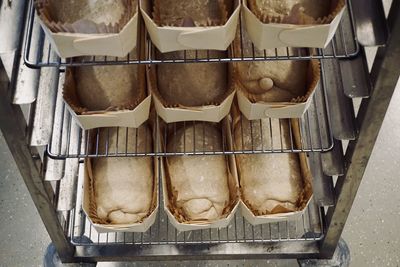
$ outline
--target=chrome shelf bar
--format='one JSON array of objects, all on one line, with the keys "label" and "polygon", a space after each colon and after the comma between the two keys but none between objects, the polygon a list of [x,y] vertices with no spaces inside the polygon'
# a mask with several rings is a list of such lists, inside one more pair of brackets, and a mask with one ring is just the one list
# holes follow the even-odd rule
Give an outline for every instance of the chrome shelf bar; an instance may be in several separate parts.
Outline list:
[{"label": "chrome shelf bar", "polygon": [[[147,153],[137,153],[135,148],[130,148],[126,147],[122,149],[117,144],[115,148],[108,147],[109,141],[109,136],[106,132],[102,132],[98,129],[84,131],[79,129],[80,133],[75,138],[71,138],[72,130],[76,128],[74,120],[69,113],[66,107],[63,107],[64,112],[58,112],[58,118],[55,118],[55,126],[53,130],[53,134],[47,149],[47,154],[54,159],[79,158],[108,157],[128,157],[151,156],[197,155],[243,154],[280,153],[321,152],[325,152],[330,151],[333,147],[333,137],[329,123],[328,104],[325,91],[330,89],[326,88],[325,75],[331,75],[322,69],[322,77],[320,85],[315,94],[310,108],[300,120],[302,126],[301,130],[302,142],[301,147],[296,147],[293,133],[290,136],[290,144],[284,147],[284,134],[280,129],[272,128],[268,133],[261,133],[269,135],[271,141],[273,136],[280,136],[281,142],[268,143],[263,145],[263,148],[258,150],[251,147],[241,147],[233,150],[228,148],[227,141],[223,138],[224,143],[221,150],[205,151],[201,146],[192,151],[173,151],[165,152],[165,148],[159,147],[154,151]],[[157,132],[156,139],[161,137],[168,143],[168,136],[173,136],[180,127],[187,127],[192,126],[194,122],[186,122],[182,123],[171,123],[167,125],[162,133]],[[250,122],[250,128],[242,132],[243,135],[252,137],[253,142],[259,141],[255,139],[262,137],[251,134],[257,129],[262,129],[262,126],[275,124],[273,121],[278,119],[267,119]],[[130,138],[139,138],[139,136],[133,133],[133,129],[122,128],[118,128],[119,135],[125,136],[127,141]],[[196,131],[195,138],[203,140],[205,131]],[[100,142],[104,142],[105,152],[100,154],[99,150]],[[82,144],[80,149],[76,150],[70,149],[70,146]],[[280,127],[290,122],[286,120],[279,120]],[[162,118],[156,117],[157,125],[163,123]],[[77,142],[77,144],[71,144],[71,142]],[[203,128],[206,123],[202,123]],[[197,144],[202,143],[196,141]],[[337,90],[333,88],[330,90]]]},{"label": "chrome shelf bar", "polygon": [[[355,57],[358,53],[360,48],[357,40],[354,20],[350,0],[347,1],[347,8],[338,29],[336,34],[330,44],[324,49],[316,49],[316,53],[312,56],[302,53],[302,49],[295,49],[291,54],[287,48],[287,54],[278,54],[267,56],[267,52],[263,55],[255,54],[253,49],[251,54],[244,54],[240,56],[232,56],[224,58],[215,58],[211,57],[203,58],[188,58],[184,52],[182,58],[166,59],[159,59],[156,55],[156,49],[149,39],[147,33],[145,33],[145,40],[139,40],[138,43],[146,43],[149,52],[147,58],[143,60],[134,60],[132,56],[128,56],[124,58],[106,57],[107,58],[94,57],[77,60],[72,58],[64,59],[50,57],[52,49],[51,45],[47,41],[40,45],[31,41],[34,37],[33,30],[34,26],[38,19],[33,6],[33,0],[30,1],[29,19],[25,49],[25,64],[31,68],[52,67],[78,66],[87,65],[113,65],[136,64],[150,64],[171,63],[228,62],[251,61],[280,60],[298,60],[321,59],[345,59]],[[50,51],[47,53],[42,53],[42,56],[38,56],[34,51],[38,51],[36,45],[40,46],[39,50],[44,51]],[[242,26],[239,25],[239,32]],[[43,30],[40,35],[44,35]],[[141,38],[139,34],[138,38]]]},{"label": "chrome shelf bar", "polygon": [[[80,134],[73,138],[70,137],[75,123],[69,114],[63,117],[63,125],[67,125],[67,131],[63,134],[57,135],[60,139],[53,139],[47,147],[47,154],[54,159],[81,158],[108,157],[130,157],[153,156],[202,155],[256,154],[267,153],[289,153],[312,152],[323,152],[330,151],[333,147],[333,140],[330,131],[328,121],[321,117],[324,112],[321,106],[314,104],[314,108],[310,109],[301,119],[302,129],[302,146],[296,149],[294,135],[291,135],[289,146],[283,146],[284,133],[278,129],[275,128],[264,134],[275,136],[280,136],[281,142],[277,142],[264,144],[263,149],[256,150],[250,146],[240,147],[236,149],[229,149],[226,138],[223,138],[223,144],[222,149],[210,151],[206,150],[202,147],[197,147],[193,150],[189,151],[166,151],[163,147],[159,147],[154,151],[147,153],[139,152],[133,147],[123,147],[116,145],[116,147],[108,147],[110,135],[105,131],[102,132],[98,129],[84,131],[79,129]],[[196,122],[186,122],[184,123],[174,123],[168,124],[165,131],[156,133],[157,138],[162,136],[164,141],[168,142],[169,137],[174,135],[181,127],[186,128],[192,126]],[[245,131],[241,134],[252,136],[253,142],[256,142],[258,137],[252,134],[255,129],[259,129],[265,124],[272,125],[274,119],[251,121],[248,131]],[[124,137],[124,141],[130,138],[134,138],[133,145],[139,137],[133,129],[123,128],[116,128],[120,136]],[[193,143],[201,144],[205,136],[205,131],[200,130],[205,127],[206,122],[200,122],[200,129],[196,131],[194,138],[200,140]],[[79,142],[75,145],[84,144],[77,150],[72,150],[68,148],[74,145],[68,142]],[[279,124],[281,128],[290,123],[288,120],[279,120]],[[157,124],[162,123],[162,119],[157,117]],[[105,147],[104,152],[100,152],[99,147]],[[62,145],[67,143],[67,148],[62,149]],[[186,139],[185,143],[190,141]],[[65,127],[61,127],[60,131]]]},{"label": "chrome shelf bar", "polygon": [[[160,184],[159,207],[157,219],[151,228],[146,233],[129,233],[119,232],[101,233],[97,232],[85,215],[81,207],[83,176],[84,172],[80,171],[76,189],[76,205],[71,207],[68,213],[69,222],[65,224],[65,230],[68,234],[71,244],[77,247],[77,254],[92,259],[96,257],[96,252],[108,248],[112,257],[121,260],[124,251],[131,251],[130,255],[125,255],[126,259],[132,261],[141,260],[160,259],[165,256],[170,260],[181,260],[197,254],[196,258],[203,256],[209,259],[218,259],[235,257],[230,251],[238,253],[237,257],[266,258],[272,257],[278,250],[273,250],[280,246],[298,248],[297,254],[293,249],[286,257],[292,257],[304,254],[310,257],[317,252],[317,243],[323,239],[324,228],[322,214],[317,205],[312,201],[302,216],[296,219],[254,226],[250,225],[238,211],[227,228],[210,229],[180,232],[170,223],[163,209],[162,191]],[[102,261],[107,260],[102,251],[97,260]],[[225,250],[215,250],[216,246]],[[84,164],[80,164],[81,171]],[[253,254],[256,250],[258,255]]]}]

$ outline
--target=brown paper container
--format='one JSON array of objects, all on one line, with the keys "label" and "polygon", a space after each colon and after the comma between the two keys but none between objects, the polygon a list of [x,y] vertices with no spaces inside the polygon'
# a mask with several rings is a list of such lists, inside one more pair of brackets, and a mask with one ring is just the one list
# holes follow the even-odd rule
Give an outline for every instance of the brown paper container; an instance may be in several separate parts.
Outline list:
[{"label": "brown paper container", "polygon": [[138,27],[138,8],[134,6],[134,1],[126,0],[126,11],[121,18],[119,22],[114,25],[97,24],[86,20],[81,20],[72,24],[59,22],[54,20],[52,14],[52,8],[47,0],[35,0],[35,7],[39,16],[39,21],[52,46],[61,58],[89,55],[100,56],[105,56],[124,57],[136,46]]},{"label": "brown paper container", "polygon": [[247,30],[255,46],[259,49],[267,49],[283,47],[305,47],[324,48],[329,44],[335,33],[339,24],[345,8],[345,0],[337,0],[337,4],[335,8],[333,8],[330,15],[319,19],[315,23],[317,24],[303,25],[285,24],[281,22],[285,19],[281,17],[268,17],[261,14],[256,14],[251,11],[249,7],[250,0],[243,0],[243,4],[242,11]]},{"label": "brown paper container", "polygon": [[[154,103],[157,113],[164,121],[168,123],[184,121],[198,121],[219,122],[229,114],[235,93],[235,87],[233,81],[228,81],[229,88],[225,94],[219,99],[218,99],[213,103],[207,103],[207,105],[199,107],[174,106],[169,103],[163,98],[158,89],[157,80],[157,65],[153,65],[148,68],[148,85],[153,97]],[[228,64],[229,70],[229,76],[232,80],[232,68],[230,64]]]},{"label": "brown paper container", "polygon": [[151,100],[151,96],[146,96],[147,87],[146,80],[146,73],[145,66],[139,64],[138,69],[138,74],[141,91],[138,98],[129,100],[123,105],[116,107],[111,107],[103,111],[90,111],[81,104],[76,91],[76,82],[74,76],[75,71],[77,71],[77,68],[67,68],[66,73],[65,82],[63,90],[63,96],[67,106],[71,114],[82,128],[86,130],[95,128],[106,127],[128,127],[137,128],[148,119],[149,115]]},{"label": "brown paper container", "polygon": [[[162,161],[162,181],[163,191],[164,209],[170,221],[178,231],[187,231],[204,229],[215,228],[223,228],[228,226],[240,204],[239,200],[238,183],[235,161],[233,156],[226,156],[229,175],[228,184],[230,192],[231,201],[225,210],[225,214],[221,219],[214,221],[188,221],[183,214],[174,204],[174,196],[171,189],[170,178],[168,171],[168,158],[164,158]],[[226,119],[220,123],[229,140],[230,132],[228,119]],[[164,147],[163,138],[159,138],[160,147]],[[162,126],[161,124],[159,131],[162,132]],[[161,134],[158,135],[161,137]]]},{"label": "brown paper container", "polygon": [[[240,62],[234,64],[234,70],[235,84],[237,91],[237,97],[239,108],[248,120],[256,120],[269,117],[272,118],[300,118],[309,108],[316,90],[319,84],[321,76],[320,63],[318,60],[309,60],[309,65],[307,81],[307,88],[305,96],[300,96],[294,99],[290,102],[269,102],[257,101],[257,95],[249,93],[241,82],[237,73],[239,71],[237,66]],[[241,55],[240,44],[240,36],[237,36],[233,46],[234,48],[236,58]],[[268,65],[268,62],[264,63]]]},{"label": "brown paper container", "polygon": [[208,49],[213,50],[227,50],[228,47],[234,39],[239,19],[240,7],[241,6],[240,1],[235,0],[233,9],[229,7],[232,5],[230,1],[226,1],[227,9],[234,10],[223,26],[213,26],[207,25],[200,27],[162,27],[157,24],[157,19],[153,15],[157,16],[157,12],[153,13],[154,1],[150,0],[140,0],[140,10],[147,28],[148,32],[153,43],[161,53],[183,50]]},{"label": "brown paper container", "polygon": [[[241,210],[242,214],[250,224],[255,225],[281,221],[296,220],[303,215],[307,207],[312,199],[313,192],[312,183],[312,176],[308,160],[306,153],[299,153],[298,155],[301,169],[301,173],[303,178],[303,184],[304,186],[303,191],[299,197],[297,205],[298,209],[295,211],[288,210],[280,205],[274,209],[274,214],[261,214],[252,208],[250,204],[246,200],[241,197]],[[301,140],[299,120],[297,119],[292,119],[291,122],[292,132],[295,138],[296,146],[301,146]],[[240,174],[238,170],[239,183],[240,185]],[[235,118],[235,121],[238,121],[237,118]]]},{"label": "brown paper container", "polygon": [[[91,159],[86,159],[84,167],[84,176],[83,199],[82,207],[89,220],[96,230],[96,231],[100,233],[111,232],[146,232],[154,223],[156,218],[159,205],[158,197],[159,195],[159,186],[158,182],[159,173],[158,158],[153,158],[154,166],[153,189],[153,197],[151,207],[148,215],[144,218],[142,222],[131,224],[111,224],[97,217],[97,208],[96,204],[94,200],[94,184],[92,170]],[[154,142],[154,149],[156,149],[156,143],[155,138],[153,138]]]}]

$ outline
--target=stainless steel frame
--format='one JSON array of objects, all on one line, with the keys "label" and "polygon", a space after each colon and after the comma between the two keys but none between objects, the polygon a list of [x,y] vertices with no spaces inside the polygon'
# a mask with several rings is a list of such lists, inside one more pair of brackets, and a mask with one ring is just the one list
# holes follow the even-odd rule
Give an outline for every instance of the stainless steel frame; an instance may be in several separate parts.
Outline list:
[{"label": "stainless steel frame", "polygon": [[400,1],[393,1],[388,20],[390,35],[386,46],[379,48],[377,54],[371,73],[371,80],[373,85],[373,89],[369,98],[363,100],[360,107],[357,118],[358,135],[356,140],[350,141],[345,156],[345,160],[347,167],[344,175],[339,177],[335,189],[337,202],[335,206],[330,208],[327,213],[327,231],[326,236],[321,245],[322,255],[329,257],[333,254],[345,225],[348,216],[364,173],[381,127],[391,99],[399,79],[400,71],[398,64],[400,57]]},{"label": "stainless steel frame", "polygon": [[[370,77],[365,71],[349,72],[339,70],[358,66],[365,66],[364,53],[357,53],[361,60],[342,61],[330,60],[322,61],[325,68],[326,90],[329,107],[323,108],[323,112],[317,112],[316,119],[326,116],[332,130],[331,139],[335,146],[321,154],[308,150],[314,175],[314,201],[299,220],[253,227],[237,215],[229,228],[224,229],[178,233],[168,223],[164,213],[160,211],[156,224],[145,234],[98,234],[89,223],[81,208],[82,171],[79,162],[84,142],[78,126],[71,121],[67,141],[62,141],[65,126],[61,124],[68,116],[63,110],[58,81],[58,71],[41,69],[41,78],[44,84],[39,87],[36,101],[30,107],[30,118],[26,122],[21,106],[11,104],[14,96],[28,91],[32,96],[37,89],[1,80],[0,87],[0,127],[45,226],[63,262],[178,260],[290,258],[330,258],[333,254],[344,227],[377,137],[400,73],[398,66],[400,56],[400,0],[394,0],[388,21],[389,36],[385,46],[380,47]],[[47,150],[56,156],[65,156],[66,161],[55,161],[46,154],[38,153],[48,144],[54,144],[60,148]],[[370,97],[363,99],[360,109],[356,117],[350,96],[366,96]],[[308,129],[311,137],[318,137],[318,123]],[[341,140],[351,140],[343,156]],[[362,12],[355,12],[363,14],[363,20],[356,21],[356,26],[363,27],[360,22],[369,18]],[[372,90],[365,90],[365,80],[371,81]],[[359,9],[361,0],[351,0]],[[339,176],[335,186],[331,176]],[[85,235],[91,239],[91,244],[81,237]],[[367,35],[365,26],[362,31],[357,30],[360,34]],[[28,43],[34,37],[27,32]],[[374,38],[381,42],[384,34]],[[365,43],[373,42],[371,38],[365,38]],[[60,135],[52,128],[61,129]],[[50,101],[46,92],[52,92]],[[310,140],[311,146],[318,138]],[[50,131],[39,126],[51,127]],[[65,152],[66,144],[71,153]],[[348,90],[350,81],[354,86]],[[36,114],[51,114],[49,117]],[[267,154],[274,151],[260,151]],[[353,27],[352,21],[347,27]]]}]

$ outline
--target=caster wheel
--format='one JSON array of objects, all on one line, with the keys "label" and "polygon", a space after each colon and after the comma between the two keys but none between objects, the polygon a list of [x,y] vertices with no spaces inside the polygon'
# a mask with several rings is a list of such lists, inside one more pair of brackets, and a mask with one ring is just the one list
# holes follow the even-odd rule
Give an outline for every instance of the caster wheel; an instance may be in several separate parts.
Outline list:
[{"label": "caster wheel", "polygon": [[349,267],[350,265],[350,250],[348,246],[344,240],[340,238],[339,242],[332,259],[330,260],[312,259],[298,260],[299,266],[302,267]]},{"label": "caster wheel", "polygon": [[[79,266],[86,267],[96,267],[97,263],[77,263],[63,264],[60,259],[54,245],[51,243],[47,248],[44,256],[43,265],[45,267],[81,267]],[[82,244],[83,243],[88,243],[86,244],[92,243],[90,239],[84,236],[83,236],[79,238]]]}]

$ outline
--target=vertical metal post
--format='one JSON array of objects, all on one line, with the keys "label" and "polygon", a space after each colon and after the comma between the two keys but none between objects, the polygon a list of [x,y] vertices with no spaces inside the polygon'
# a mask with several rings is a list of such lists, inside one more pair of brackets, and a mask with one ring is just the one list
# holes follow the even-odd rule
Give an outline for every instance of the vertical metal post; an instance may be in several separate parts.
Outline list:
[{"label": "vertical metal post", "polygon": [[389,16],[388,22],[391,35],[386,46],[379,48],[373,67],[371,74],[371,78],[373,83],[373,90],[369,99],[363,100],[358,114],[357,121],[359,128],[359,134],[357,139],[350,142],[345,157],[348,167],[344,176],[339,177],[335,188],[337,205],[327,210],[327,232],[324,239],[321,244],[321,257],[327,258],[332,257],[344,228],[345,224],[366,168],[381,127],[396,86],[400,73],[400,69],[399,65],[400,59],[400,0],[394,0]]},{"label": "vertical metal post", "polygon": [[[20,107],[11,104],[11,93],[6,82],[0,84],[0,128],[13,157],[35,205],[51,239],[58,252],[59,256],[63,262],[73,262],[73,257],[75,249],[70,243],[65,235],[62,227],[58,219],[56,210],[46,190],[46,185],[41,176],[40,171],[35,162],[36,160],[31,156],[37,154],[35,151],[31,150],[27,143],[26,136],[26,122],[22,111]],[[0,64],[0,71],[3,72],[4,70]]]}]

